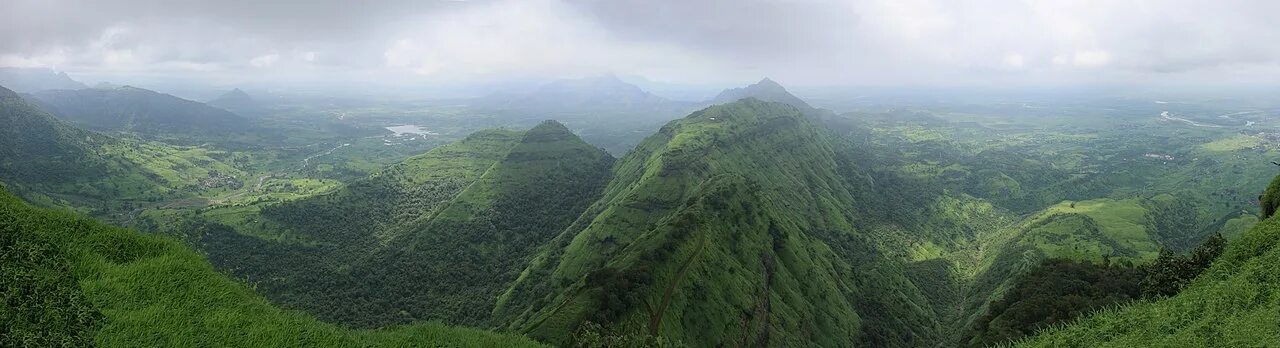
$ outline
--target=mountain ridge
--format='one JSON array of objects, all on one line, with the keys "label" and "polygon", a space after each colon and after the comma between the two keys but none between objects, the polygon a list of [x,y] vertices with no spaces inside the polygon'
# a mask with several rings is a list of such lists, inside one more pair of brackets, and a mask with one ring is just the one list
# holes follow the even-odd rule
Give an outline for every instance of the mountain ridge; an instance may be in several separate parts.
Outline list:
[{"label": "mountain ridge", "polygon": [[45,68],[20,68],[0,67],[0,85],[5,85],[17,92],[31,93],[44,90],[67,89],[75,90],[89,88],[84,84],[72,79],[64,72],[54,70]]},{"label": "mountain ridge", "polygon": [[242,133],[249,130],[248,120],[231,112],[204,104],[170,95],[130,86],[123,86],[118,88],[106,89],[50,90],[37,92],[31,95],[57,116],[87,128],[96,130],[133,132],[151,136],[172,137],[186,135],[229,135]]}]

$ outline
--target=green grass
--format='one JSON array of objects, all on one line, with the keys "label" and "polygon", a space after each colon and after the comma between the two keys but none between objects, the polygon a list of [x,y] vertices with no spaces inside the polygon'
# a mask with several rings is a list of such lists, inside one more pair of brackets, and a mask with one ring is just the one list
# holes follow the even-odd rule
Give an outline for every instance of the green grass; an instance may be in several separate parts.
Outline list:
[{"label": "green grass", "polygon": [[1100,262],[1105,255],[1117,261],[1128,260],[1138,263],[1153,260],[1161,248],[1153,238],[1146,225],[1147,211],[1137,199],[1116,200],[1110,199],[1097,199],[1088,201],[1064,202],[1048,208],[1037,216],[1030,219],[1028,223],[1031,227],[1024,232],[1024,237],[1047,257]]},{"label": "green grass", "polygon": [[1280,265],[1280,249],[1274,248],[1280,237],[1280,220],[1269,218],[1257,224],[1238,239],[1230,243],[1226,252],[1204,273],[1179,294],[1169,298],[1144,302],[1100,312],[1070,324],[1050,329],[1019,343],[1018,346],[1049,347],[1123,347],[1146,346],[1219,347],[1268,346],[1280,344],[1280,275],[1275,271]]},{"label": "green grass", "polygon": [[[351,330],[320,322],[303,313],[275,308],[248,288],[215,271],[200,255],[176,241],[112,227],[67,213],[33,208],[0,191],[0,224],[5,234],[0,251],[6,261],[4,275],[13,275],[10,258],[16,255],[19,274],[44,274],[33,280],[38,283],[58,284],[71,276],[78,288],[62,288],[37,304],[25,299],[31,278],[0,278],[0,292],[6,300],[24,304],[16,314],[7,310],[0,317],[0,345],[44,345],[76,342],[78,336],[104,346],[539,346],[522,337],[430,323],[379,330]],[[73,332],[49,333],[67,327],[49,319],[59,313],[71,313],[63,317],[86,317],[90,323]]]}]

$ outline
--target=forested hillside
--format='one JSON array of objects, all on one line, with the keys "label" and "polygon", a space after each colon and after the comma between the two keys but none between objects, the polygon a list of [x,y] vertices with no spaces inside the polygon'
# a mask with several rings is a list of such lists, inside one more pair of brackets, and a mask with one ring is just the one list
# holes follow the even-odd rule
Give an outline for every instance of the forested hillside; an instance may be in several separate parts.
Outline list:
[{"label": "forested hillside", "polygon": [[114,211],[126,209],[134,202],[153,201],[163,198],[180,196],[187,192],[213,188],[207,184],[202,186],[201,181],[212,177],[244,175],[241,171],[221,161],[230,159],[230,153],[199,148],[180,147],[134,139],[119,138],[80,129],[56,119],[48,113],[9,90],[0,87],[0,181],[7,183],[14,192],[40,205],[69,207],[89,211]]},{"label": "forested hillside", "polygon": [[251,129],[248,120],[239,115],[200,103],[157,92],[129,86],[103,89],[51,90],[37,92],[32,95],[52,113],[58,117],[89,129],[104,131],[118,131],[135,133],[148,136],[184,140],[193,136],[208,137],[215,135],[226,137],[242,134]]},{"label": "forested hillside", "polygon": [[[365,327],[439,318],[453,323],[486,324],[497,296],[516,276],[534,251],[559,232],[595,200],[608,178],[612,156],[584,142],[559,123],[547,121],[523,133],[501,130],[481,131],[458,143],[437,148],[330,194],[263,208],[259,219],[253,211],[213,210],[202,215],[212,220],[200,227],[199,241],[215,264],[255,284],[268,296],[292,308],[306,309],[326,319]],[[286,238],[268,238],[268,234],[284,233]]]},{"label": "forested hillside", "polygon": [[32,208],[0,188],[0,265],[0,298],[7,304],[0,314],[0,346],[300,346],[539,346],[526,338],[430,323],[374,331],[352,330],[317,321],[304,313],[276,309],[246,286],[233,281],[213,269],[201,255],[174,240],[136,233],[65,213]]},{"label": "forested hillside", "polygon": [[[922,344],[937,339],[941,328],[925,294],[910,282],[903,267],[881,250],[871,236],[855,227],[857,202],[839,174],[841,167],[825,135],[792,106],[749,99],[703,110],[666,126],[614,166],[615,178],[598,201],[534,260],[499,304],[496,313],[510,319],[507,326],[553,342],[563,342],[584,322],[595,322],[617,334],[644,332],[697,346],[748,344],[779,345],[843,344],[902,345]],[[801,325],[813,334],[799,335]]]}]

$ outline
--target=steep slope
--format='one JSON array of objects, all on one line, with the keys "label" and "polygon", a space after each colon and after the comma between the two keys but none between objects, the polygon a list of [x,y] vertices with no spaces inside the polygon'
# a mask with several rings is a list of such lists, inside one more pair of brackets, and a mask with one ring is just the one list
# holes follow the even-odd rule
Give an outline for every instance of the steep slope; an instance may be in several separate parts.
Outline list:
[{"label": "steep slope", "polygon": [[817,110],[799,98],[793,95],[782,86],[769,78],[765,78],[756,83],[745,87],[728,89],[723,91],[710,101],[711,104],[719,104],[730,103],[745,98],[754,98],[765,101],[782,103],[794,106],[807,114]]},{"label": "steep slope", "polygon": [[104,175],[108,170],[109,164],[98,155],[95,149],[110,141],[107,137],[95,133],[78,130],[54,119],[51,115],[28,103],[12,91],[0,86],[0,135],[0,178],[11,181],[24,182],[47,179],[51,181],[75,183],[84,179]]},{"label": "steep slope", "polygon": [[87,86],[70,78],[66,73],[44,68],[24,68],[0,67],[0,84],[19,92],[28,93],[46,90],[63,89],[72,90],[88,88]]},{"label": "steep slope", "polygon": [[249,130],[248,120],[233,113],[197,102],[140,88],[126,86],[111,89],[52,90],[37,92],[32,94],[55,115],[61,118],[93,130],[132,132],[150,136],[176,137],[183,135],[198,135],[202,136],[239,134]]},{"label": "steep slope", "polygon": [[543,250],[499,302],[494,314],[509,327],[553,343],[563,342],[585,322],[600,323],[613,334],[645,332],[696,346],[737,345],[922,345],[936,338],[939,328],[926,296],[908,279],[899,263],[884,254],[870,237],[854,227],[860,204],[845,185],[840,166],[827,137],[793,106],[748,99],[701,110],[662,128],[614,166],[614,178],[599,201]]},{"label": "steep slope", "polygon": [[31,208],[0,188],[0,299],[5,299],[6,307],[0,313],[0,346],[280,346],[303,345],[332,346],[538,346],[523,337],[431,324],[417,325],[377,331],[350,330],[319,322],[301,313],[275,309],[250,289],[219,274],[196,252],[175,241],[116,228],[65,213]]},{"label": "steep slope", "polygon": [[[160,144],[117,138],[79,129],[59,120],[5,88],[0,87],[0,180],[8,183],[15,192],[42,205],[86,206],[82,200],[114,200],[113,205],[128,200],[157,198],[196,187],[199,180],[209,176],[212,171],[235,176],[241,172],[210,157],[218,154],[200,149],[180,148]],[[101,208],[109,202],[99,202],[94,206]]]},{"label": "steep slope", "polygon": [[[1280,263],[1280,249],[1274,248],[1280,240],[1280,219],[1267,217],[1228,246],[1226,250],[1207,271],[1194,280],[1188,287],[1173,297],[1139,303],[1098,313],[1068,325],[1051,329],[1020,343],[1021,346],[1055,347],[1195,346],[1200,347],[1266,346],[1280,344],[1280,331],[1275,330],[1280,321],[1280,293],[1276,268]],[[1276,193],[1280,191],[1280,176],[1267,188],[1263,207],[1276,201]]]},{"label": "steep slope", "polygon": [[[235,231],[214,225],[206,231],[202,241],[215,264],[259,284],[259,289],[278,302],[315,313],[324,319],[363,326],[377,326],[427,319],[440,319],[455,323],[484,324],[498,293],[513,280],[535,249],[563,229],[595,199],[608,178],[608,170],[613,161],[605,152],[582,141],[562,125],[549,120],[525,132],[487,131],[476,133],[459,143],[436,149],[346,188],[332,195],[263,209],[264,223],[232,224]],[[236,233],[252,230],[285,232],[299,236],[297,244],[282,244]]]}]

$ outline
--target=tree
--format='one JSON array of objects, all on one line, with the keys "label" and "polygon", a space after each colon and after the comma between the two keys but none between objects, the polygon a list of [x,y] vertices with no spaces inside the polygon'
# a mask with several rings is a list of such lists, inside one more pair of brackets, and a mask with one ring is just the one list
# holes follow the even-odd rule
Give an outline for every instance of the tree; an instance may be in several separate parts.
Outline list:
[{"label": "tree", "polygon": [[1213,261],[1222,253],[1226,245],[1225,239],[1219,234],[1215,234],[1203,242],[1187,255],[1178,255],[1166,249],[1162,249],[1160,254],[1154,262],[1146,266],[1147,275],[1141,283],[1144,298],[1175,296],[1187,284],[1211,265]]}]

